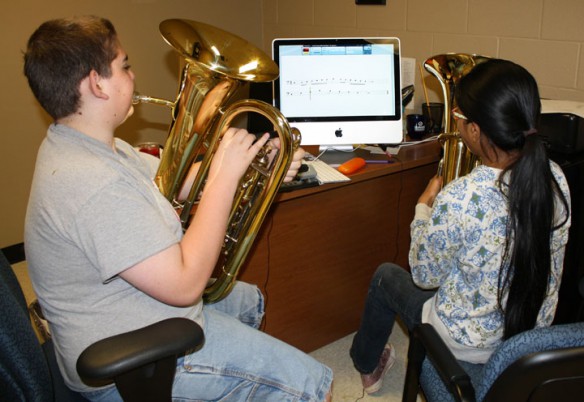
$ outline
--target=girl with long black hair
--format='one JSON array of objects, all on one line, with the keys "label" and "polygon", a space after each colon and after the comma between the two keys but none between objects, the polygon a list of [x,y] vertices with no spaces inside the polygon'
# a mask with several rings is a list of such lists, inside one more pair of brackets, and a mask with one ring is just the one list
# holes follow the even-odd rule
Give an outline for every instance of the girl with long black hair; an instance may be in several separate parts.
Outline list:
[{"label": "girl with long black hair", "polygon": [[475,66],[457,85],[455,94],[456,108],[451,111],[463,140],[471,152],[480,157],[482,164],[465,176],[453,181],[443,188],[440,177],[433,178],[419,199],[411,229],[411,244],[409,258],[411,274],[394,264],[381,264],[371,281],[361,325],[353,341],[351,355],[367,392],[376,392],[395,357],[387,341],[398,314],[409,329],[421,322],[431,322],[457,359],[475,363],[484,363],[503,340],[523,331],[552,323],[556,308],[570,221],[570,197],[567,182],[559,166],[549,160],[543,143],[536,133],[541,104],[536,81],[527,70],[511,61],[492,59]]}]

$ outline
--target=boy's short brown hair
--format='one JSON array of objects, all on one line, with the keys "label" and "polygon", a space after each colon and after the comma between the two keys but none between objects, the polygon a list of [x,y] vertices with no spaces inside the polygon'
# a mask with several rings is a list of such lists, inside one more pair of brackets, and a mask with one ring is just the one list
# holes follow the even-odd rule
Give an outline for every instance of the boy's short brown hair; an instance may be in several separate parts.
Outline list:
[{"label": "boy's short brown hair", "polygon": [[44,22],[30,37],[24,57],[24,72],[35,96],[43,108],[56,120],[70,115],[78,110],[80,101],[79,84],[93,70],[105,77],[111,76],[110,64],[116,57],[119,45],[115,28],[109,20],[94,16],[84,16],[67,19],[57,19]]}]

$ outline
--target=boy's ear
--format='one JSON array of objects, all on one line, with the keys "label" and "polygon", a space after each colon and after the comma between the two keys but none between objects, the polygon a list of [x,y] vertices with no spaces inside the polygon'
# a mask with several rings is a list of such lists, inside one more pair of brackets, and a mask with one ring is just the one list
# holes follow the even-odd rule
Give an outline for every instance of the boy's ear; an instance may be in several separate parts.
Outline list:
[{"label": "boy's ear", "polygon": [[94,70],[91,70],[88,77],[89,88],[92,94],[97,97],[106,100],[110,98],[104,91],[102,87],[103,78]]}]

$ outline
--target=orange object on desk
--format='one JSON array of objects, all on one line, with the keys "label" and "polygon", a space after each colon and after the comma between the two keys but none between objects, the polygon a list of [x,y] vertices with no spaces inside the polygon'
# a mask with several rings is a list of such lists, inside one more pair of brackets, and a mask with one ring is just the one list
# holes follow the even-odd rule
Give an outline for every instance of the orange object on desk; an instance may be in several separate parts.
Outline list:
[{"label": "orange object on desk", "polygon": [[346,175],[349,175],[365,167],[366,166],[366,162],[363,158],[357,157],[355,157],[345,162],[338,167],[338,171]]}]

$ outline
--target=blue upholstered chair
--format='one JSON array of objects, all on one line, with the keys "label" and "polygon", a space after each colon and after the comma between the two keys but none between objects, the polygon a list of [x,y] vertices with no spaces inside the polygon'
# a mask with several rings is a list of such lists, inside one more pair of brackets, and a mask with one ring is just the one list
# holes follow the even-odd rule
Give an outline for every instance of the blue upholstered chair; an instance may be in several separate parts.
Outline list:
[{"label": "blue upholstered chair", "polygon": [[[84,351],[77,363],[78,372],[85,381],[115,382],[125,401],[170,401],[172,385],[178,355],[189,349],[194,349],[202,344],[204,338],[201,327],[189,319],[174,318],[129,333],[123,334],[97,342]],[[85,401],[84,397],[66,388],[56,363],[51,339],[41,345],[32,327],[25,299],[17,279],[5,255],[0,253],[0,401],[56,401],[60,402]]]},{"label": "blue upholstered chair", "polygon": [[573,400],[576,395],[584,396],[584,322],[580,322],[530,330],[519,334],[502,343],[484,365],[457,361],[431,325],[422,323],[411,334],[408,355],[408,365],[404,387],[403,401],[414,402],[421,387],[428,402],[467,401],[558,401]]}]

